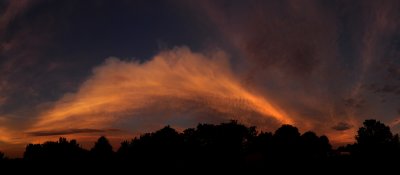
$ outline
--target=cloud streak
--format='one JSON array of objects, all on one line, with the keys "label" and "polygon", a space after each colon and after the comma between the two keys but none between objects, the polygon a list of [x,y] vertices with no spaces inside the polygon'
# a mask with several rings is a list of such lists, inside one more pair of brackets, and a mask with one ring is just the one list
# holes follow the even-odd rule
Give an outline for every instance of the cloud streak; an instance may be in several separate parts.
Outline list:
[{"label": "cloud streak", "polygon": [[338,124],[332,127],[332,129],[339,131],[342,131],[347,130],[353,127],[353,126],[347,123],[343,122],[339,122]]},{"label": "cloud streak", "polygon": [[[29,0],[24,0],[14,1],[10,0],[12,1],[5,1],[9,3],[5,6],[7,6],[4,11],[0,17],[0,35],[1,37],[3,33],[4,35],[5,30],[11,21],[17,16],[21,13],[30,5],[31,1]],[[4,4],[0,4],[1,5],[6,5]]]},{"label": "cloud streak", "polygon": [[[358,125],[365,119],[378,117],[382,120],[388,121],[395,116],[396,104],[399,98],[392,98],[389,105],[383,106],[379,103],[386,100],[377,99],[383,92],[387,97],[396,95],[399,85],[396,76],[398,68],[399,47],[398,43],[399,29],[400,6],[399,2],[383,1],[343,1],[327,2],[314,0],[303,2],[290,0],[274,1],[264,1],[250,0],[245,2],[237,1],[203,1],[193,6],[202,8],[201,14],[207,16],[209,20],[213,22],[223,36],[240,55],[240,61],[245,62],[240,66],[246,75],[246,80],[255,86],[272,101],[282,107],[290,115],[303,122],[299,127],[306,130],[315,130],[328,135],[334,140],[352,142]],[[375,82],[379,88],[379,94],[373,94],[362,87]],[[339,122],[344,122],[355,127],[344,130],[332,130]]]},{"label": "cloud streak", "polygon": [[[122,61],[116,58],[110,58],[102,65],[95,68],[91,77],[81,85],[76,93],[67,94],[61,99],[54,103],[54,107],[44,112],[29,132],[33,133],[43,130],[64,130],[70,127],[81,128],[94,128],[109,127],[115,122],[129,118],[152,118],[152,111],[166,110],[173,111],[177,115],[190,106],[196,105],[197,110],[205,110],[209,113],[219,114],[229,116],[225,119],[236,119],[246,122],[248,118],[258,118],[275,121],[275,123],[284,123],[293,124],[294,120],[287,115],[273,103],[246,88],[235,77],[231,71],[227,56],[221,50],[208,55],[192,52],[187,48],[177,48],[172,50],[162,52],[149,61],[142,63],[131,61]],[[157,125],[164,125],[163,120],[153,122]],[[150,113],[145,116],[141,116],[145,110]],[[161,118],[168,118],[167,114]]]},{"label": "cloud streak", "polygon": [[82,129],[76,129],[60,130],[42,131],[31,132],[27,133],[32,136],[52,136],[69,135],[73,134],[90,133],[100,133],[111,132],[120,131],[117,129],[95,129],[86,128]]}]

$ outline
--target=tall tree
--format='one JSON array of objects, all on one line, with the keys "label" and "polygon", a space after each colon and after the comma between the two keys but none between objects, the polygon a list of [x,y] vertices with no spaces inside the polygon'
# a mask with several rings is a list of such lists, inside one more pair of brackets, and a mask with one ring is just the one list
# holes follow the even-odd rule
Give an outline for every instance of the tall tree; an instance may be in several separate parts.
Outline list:
[{"label": "tall tree", "polygon": [[362,127],[358,130],[356,137],[356,143],[355,148],[352,153],[357,156],[368,157],[391,157],[394,153],[398,152],[399,142],[399,138],[397,134],[393,135],[389,127],[379,121],[372,119],[368,120],[365,120]]},{"label": "tall tree", "polygon": [[91,150],[92,156],[97,160],[102,160],[100,161],[109,160],[113,157],[114,151],[113,153],[113,149],[107,138],[105,136],[101,136],[97,141],[94,146]]}]

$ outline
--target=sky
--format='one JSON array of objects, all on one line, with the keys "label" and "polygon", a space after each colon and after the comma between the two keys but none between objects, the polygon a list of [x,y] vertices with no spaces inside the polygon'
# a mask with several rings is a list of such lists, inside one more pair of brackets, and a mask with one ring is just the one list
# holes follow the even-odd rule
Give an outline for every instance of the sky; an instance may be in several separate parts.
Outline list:
[{"label": "sky", "polygon": [[199,123],[217,123],[234,120],[250,126],[256,126],[261,131],[273,131],[283,124],[292,124],[303,132],[311,130],[328,136],[334,145],[352,143],[357,130],[365,119],[377,119],[389,125],[394,133],[400,133],[400,1],[351,0],[319,1],[275,0],[223,0],[219,1],[149,0],[0,0],[0,150],[11,156],[21,156],[26,143],[39,143],[64,137],[75,139],[85,147],[90,147],[100,135],[105,135],[118,147],[119,142],[169,125],[181,131],[186,128],[195,126]]}]

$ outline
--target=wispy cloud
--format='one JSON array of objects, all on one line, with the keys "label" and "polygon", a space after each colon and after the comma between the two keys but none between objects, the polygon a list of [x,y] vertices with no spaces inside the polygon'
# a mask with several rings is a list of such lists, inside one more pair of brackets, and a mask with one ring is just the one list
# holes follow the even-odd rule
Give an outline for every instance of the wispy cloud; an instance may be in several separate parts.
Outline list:
[{"label": "wispy cloud", "polygon": [[[82,84],[76,93],[67,94],[61,99],[54,103],[54,107],[42,113],[40,117],[30,130],[31,134],[44,130],[64,130],[72,126],[81,128],[104,127],[111,127],[113,123],[131,118],[139,118],[143,122],[145,118],[149,119],[153,125],[163,125],[173,120],[171,112],[181,116],[180,112],[188,109],[197,112],[207,110],[208,114],[228,116],[227,119],[234,118],[245,122],[254,118],[259,118],[272,121],[271,123],[289,123],[293,124],[295,120],[289,117],[271,101],[247,89],[232,73],[226,55],[221,51],[208,55],[192,52],[187,48],[178,48],[162,52],[149,61],[142,63],[131,61],[124,61],[114,58],[110,58],[102,65],[94,69],[93,74],[87,81]],[[183,117],[190,118],[195,116],[188,115]],[[145,125],[136,124],[141,128]],[[148,113],[142,117],[143,112]]]},{"label": "wispy cloud", "polygon": [[339,123],[332,127],[332,129],[339,131],[342,131],[347,130],[353,127],[352,125],[344,122],[339,122]]},{"label": "wispy cloud", "polygon": [[12,1],[5,1],[9,3],[1,4],[0,5],[5,5],[7,6],[2,14],[1,13],[0,20],[0,37],[1,35],[2,37],[5,31],[5,30],[11,21],[17,16],[21,13],[29,6],[32,1],[30,0],[22,0],[14,1],[10,0]]},{"label": "wispy cloud", "polygon": [[53,136],[68,135],[72,134],[89,133],[101,133],[112,132],[121,131],[118,129],[96,129],[84,128],[82,129],[76,129],[58,130],[40,131],[32,132],[28,132],[29,135],[34,136]]}]

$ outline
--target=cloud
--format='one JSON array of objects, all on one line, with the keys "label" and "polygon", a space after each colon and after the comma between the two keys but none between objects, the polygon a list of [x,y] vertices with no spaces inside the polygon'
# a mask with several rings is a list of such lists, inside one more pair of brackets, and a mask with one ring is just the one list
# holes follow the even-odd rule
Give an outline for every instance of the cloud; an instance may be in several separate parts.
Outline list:
[{"label": "cloud", "polygon": [[[1,143],[6,144],[13,143],[17,143],[14,138],[16,135],[17,134],[8,128],[0,126],[0,142]],[[5,123],[4,120],[0,120],[1,123]],[[2,145],[0,144],[0,149]]]},{"label": "cloud", "polygon": [[[366,89],[366,90],[375,94],[379,96],[381,102],[384,103],[388,102],[388,98],[396,97],[396,96],[400,95],[400,82],[391,81],[389,82],[385,82],[385,84],[371,83],[373,84],[365,85],[362,87]],[[389,83],[391,84],[388,84]]]},{"label": "cloud", "polygon": [[[3,80],[0,76],[0,116],[2,112],[1,110],[3,105],[5,105],[9,97],[8,98],[8,93],[10,89],[10,85],[9,84],[4,78]],[[5,74],[3,74],[3,76],[8,76]],[[2,73],[2,72],[0,69],[0,73]],[[1,68],[1,64],[0,63],[0,68]]]},{"label": "cloud", "polygon": [[349,124],[345,122],[339,122],[339,123],[332,127],[332,129],[339,131],[343,131],[353,128],[353,125]]},{"label": "cloud", "polygon": [[[60,34],[58,39],[79,36],[72,32],[66,36],[64,32],[74,31],[69,28],[58,30],[65,24],[76,25],[69,14],[80,16],[87,13],[76,13],[83,9],[57,2],[44,1],[43,8],[34,8],[30,13],[25,13],[33,1],[8,1],[0,18],[0,31],[7,34],[0,37],[0,115],[7,111],[13,119],[15,130],[22,130],[34,120],[25,133],[34,133],[40,135],[75,132],[77,128],[120,128],[145,132],[150,131],[166,124],[175,124],[184,128],[200,122],[218,122],[229,119],[237,119],[248,124],[271,130],[282,123],[293,123],[302,130],[311,130],[328,135],[332,141],[353,141],[356,129],[363,119],[376,116],[391,117],[392,108],[398,108],[399,99],[388,99],[384,106],[375,103],[374,92],[387,96],[400,93],[399,84],[400,70],[398,65],[399,51],[399,4],[374,1],[337,1],[333,2],[315,1],[300,2],[287,0],[275,1],[204,1],[193,3],[202,18],[207,21],[208,28],[210,19],[220,33],[224,49],[231,52],[233,60],[228,60],[225,52],[196,53],[184,48],[164,51],[148,61],[140,62],[116,58],[110,58],[103,64],[95,68],[92,75],[80,85],[88,67],[99,59],[88,58],[81,62],[81,57],[89,55],[90,51],[75,45],[81,51],[75,59],[79,64],[61,57],[71,57],[58,51],[56,42],[49,53],[42,49],[50,44],[54,34]],[[4,129],[3,140],[13,141],[11,127]],[[94,50],[108,49],[104,44],[87,44]],[[68,42],[58,40],[66,51],[70,50]],[[376,86],[366,90],[362,84],[372,84]],[[59,69],[72,70],[77,72],[54,72]],[[13,30],[5,31],[10,24],[14,25]],[[78,130],[77,135],[90,134]],[[338,124],[333,127],[327,123]],[[114,54],[121,54],[118,49]]]},{"label": "cloud", "polygon": [[395,127],[399,125],[400,125],[400,118],[398,118],[396,119],[389,124],[390,127]]},{"label": "cloud", "polygon": [[[395,127],[400,125],[400,117],[398,117],[394,119],[389,125],[391,127]],[[400,109],[397,110],[397,115],[400,116]]]},{"label": "cloud", "polygon": [[267,99],[248,89],[235,77],[231,71],[227,56],[224,52],[220,51],[209,54],[194,53],[187,48],[182,47],[162,52],[150,60],[142,63],[134,61],[125,61],[115,58],[110,58],[102,65],[94,69],[93,75],[84,82],[76,93],[65,94],[63,98],[54,103],[54,107],[42,113],[37,122],[30,128],[29,132],[34,133],[45,130],[69,130],[70,126],[81,128],[98,128],[111,127],[116,123],[122,124],[126,121],[133,120],[133,125],[143,129],[152,129],[147,126],[158,127],[176,121],[185,120],[201,122],[201,116],[214,116],[217,122],[226,116],[225,120],[232,119],[237,119],[246,123],[250,121],[272,121],[269,123],[288,123],[293,124],[295,120],[287,116],[284,111]]},{"label": "cloud", "polygon": [[23,134],[21,130],[25,130],[23,129],[19,130],[18,128],[13,126],[12,124],[12,120],[9,118],[11,117],[0,113],[0,150],[4,149],[2,148],[10,147],[10,145],[14,145],[19,144],[26,143],[27,140],[25,140],[26,138],[24,134]]},{"label": "cloud", "polygon": [[400,80],[400,65],[394,65],[392,64],[388,66],[387,71],[390,77],[396,79],[396,80]]},{"label": "cloud", "polygon": [[248,1],[244,2],[234,1],[222,1],[224,2],[206,1],[203,5],[209,17],[213,20],[224,35],[229,40],[236,46],[250,63],[257,68],[257,72],[269,71],[270,69],[277,70],[287,76],[296,78],[300,78],[317,73],[330,59],[334,59],[337,54],[336,49],[337,27],[334,23],[338,21],[333,14],[332,10],[315,1],[302,2],[290,1]]},{"label": "cloud", "polygon": [[9,1],[5,1],[9,3],[7,4],[0,4],[0,6],[2,5],[6,5],[6,7],[0,17],[0,36],[2,36],[3,33],[4,35],[5,30],[8,26],[11,21],[17,16],[21,13],[30,5],[31,1],[29,0],[21,0],[15,1],[11,0]]},{"label": "cloud", "polygon": [[344,99],[344,103],[346,107],[355,108],[360,108],[364,106],[365,105],[365,101],[364,99],[356,98],[346,98],[348,99]]},{"label": "cloud", "polygon": [[31,132],[27,133],[32,136],[46,136],[63,135],[79,134],[84,133],[99,133],[112,132],[119,131],[119,129],[95,129],[86,128],[82,129],[76,129],[60,130],[42,131]]},{"label": "cloud", "polygon": [[5,42],[6,30],[8,27],[10,22],[27,8],[29,4],[29,0],[22,0],[20,1],[4,1],[0,2],[0,58],[3,60],[0,60],[0,72],[2,75],[0,78],[0,110],[2,105],[6,103],[7,98],[7,94],[6,91],[8,88],[8,84],[4,77],[8,76],[7,66],[6,66],[2,64],[6,60],[2,57],[4,56],[4,52],[6,52],[11,49],[11,47],[10,43]]},{"label": "cloud", "polygon": [[[45,55],[46,53],[46,48],[50,42],[55,28],[53,24],[55,20],[49,16],[47,10],[39,10],[35,7],[45,1],[20,0],[22,1],[5,0],[0,2],[0,80],[0,115],[18,116],[20,115],[13,115],[23,110],[35,110],[31,107],[37,105],[49,96],[49,92],[44,84],[49,81],[45,75],[49,75],[44,68],[48,59]],[[47,91],[43,94],[39,94],[39,91]]]},{"label": "cloud", "polygon": [[[300,127],[326,133],[331,137],[335,137],[337,132],[332,132],[331,126],[325,124],[344,121],[356,127],[364,119],[378,115],[385,119],[392,116],[384,111],[391,111],[394,105],[399,102],[397,98],[388,100],[383,107],[371,91],[366,91],[361,85],[376,82],[382,93],[396,94],[400,91],[394,88],[399,84],[393,82],[393,78],[398,80],[398,69],[399,47],[398,43],[400,26],[398,22],[400,5],[398,2],[386,1],[339,1],[329,2],[313,0],[305,2],[287,0],[277,1],[264,1],[250,0],[245,2],[237,1],[203,1],[194,5],[203,9],[201,13],[213,22],[223,36],[239,54],[240,61],[246,63],[240,65],[248,82],[254,86],[262,93],[267,95],[271,101],[282,107],[291,116],[295,116],[299,120],[304,121]],[[355,132],[354,128],[347,130],[347,140],[352,141]]]},{"label": "cloud", "polygon": [[[347,53],[342,53],[342,49],[346,51],[347,47],[341,45],[351,43],[343,34],[351,35],[352,29],[341,28],[343,11],[336,3],[326,3],[319,1],[311,1],[303,2],[284,0],[282,1],[207,1],[200,3],[206,14],[214,23],[222,34],[239,53],[241,70],[240,74],[253,86],[272,101],[282,108],[291,116],[302,122],[298,127],[302,130],[314,130],[318,132],[325,133],[333,137],[336,133],[331,132],[331,127],[325,123],[336,123],[340,121],[345,121],[357,123],[357,119],[352,119],[358,115],[356,108],[348,109],[343,103],[343,99],[356,97],[349,97],[348,91],[353,85],[352,76],[354,70],[343,65],[355,58],[349,58]],[[354,139],[350,136],[347,140]]]},{"label": "cloud", "polygon": [[392,93],[397,94],[400,90],[400,86],[396,85],[384,85],[381,87],[371,86],[371,88],[374,92],[375,93]]}]

